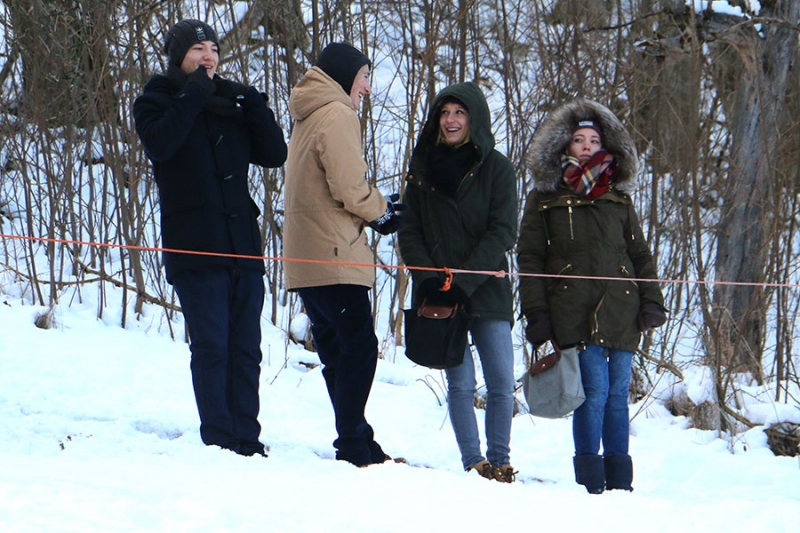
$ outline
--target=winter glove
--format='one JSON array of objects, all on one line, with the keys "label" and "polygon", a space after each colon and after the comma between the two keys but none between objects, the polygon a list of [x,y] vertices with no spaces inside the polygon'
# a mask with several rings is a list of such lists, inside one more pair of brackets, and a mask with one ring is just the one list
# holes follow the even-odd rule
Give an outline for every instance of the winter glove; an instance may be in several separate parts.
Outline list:
[{"label": "winter glove", "polygon": [[652,328],[663,326],[667,319],[666,315],[662,306],[650,300],[643,300],[641,303],[637,318],[638,328],[640,332],[645,332]]},{"label": "winter glove", "polygon": [[541,309],[532,312],[531,315],[526,317],[527,323],[525,330],[526,339],[533,345],[534,349],[538,349],[542,345],[553,338],[552,324],[549,311]]},{"label": "winter glove", "polygon": [[245,91],[249,88],[245,85],[231,80],[220,78],[214,78],[213,81],[216,87],[216,94],[224,98],[235,100],[244,95]]},{"label": "winter glove", "polygon": [[246,88],[243,94],[237,98],[243,108],[247,108],[253,105],[259,105],[263,104],[266,105],[268,101],[267,95],[258,91],[255,87],[251,86]]},{"label": "winter glove", "polygon": [[208,76],[207,69],[201,65],[199,68],[192,73],[188,75],[186,83],[187,87],[194,84],[200,87],[203,91],[209,95],[213,95],[216,90],[216,86],[213,80]]},{"label": "winter glove", "polygon": [[432,298],[438,297],[441,288],[443,287],[444,283],[439,277],[431,277],[426,279],[417,286],[416,291],[419,299]]},{"label": "winter glove", "polygon": [[396,212],[406,209],[406,205],[401,203],[396,203],[399,197],[398,193],[393,193],[387,197],[387,207],[383,216],[368,223],[370,227],[382,235],[387,235],[397,232],[402,225],[404,217]]},{"label": "winter glove", "polygon": [[438,302],[447,305],[454,305],[458,304],[463,306],[468,302],[469,298],[462,288],[454,284],[446,291],[440,291],[436,298]]}]

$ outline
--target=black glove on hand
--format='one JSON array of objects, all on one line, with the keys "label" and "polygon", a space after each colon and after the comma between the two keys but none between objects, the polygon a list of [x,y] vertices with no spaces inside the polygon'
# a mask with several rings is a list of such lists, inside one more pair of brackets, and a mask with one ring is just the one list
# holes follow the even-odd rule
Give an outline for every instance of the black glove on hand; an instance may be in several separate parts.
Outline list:
[{"label": "black glove on hand", "polygon": [[434,299],[438,297],[444,284],[443,280],[438,277],[431,277],[426,279],[417,286],[416,291],[419,299],[429,298]]},{"label": "black glove on hand", "polygon": [[399,197],[399,193],[393,193],[385,197],[391,205],[393,210],[397,212],[407,209],[407,205],[403,203],[398,202]]},{"label": "black glove on hand", "polygon": [[463,306],[468,302],[469,298],[463,289],[457,285],[451,285],[450,289],[446,291],[440,291],[437,297],[439,302],[446,305],[454,305],[458,304]]},{"label": "black glove on hand", "polygon": [[213,95],[216,90],[216,86],[213,80],[208,75],[207,69],[201,65],[199,68],[192,73],[188,75],[186,85],[195,84],[199,86],[209,95]]},{"label": "black glove on hand", "polygon": [[552,325],[550,315],[548,310],[536,310],[531,315],[526,317],[527,323],[525,330],[526,339],[533,345],[534,349],[538,349],[542,345],[553,338]]},{"label": "black glove on hand", "polygon": [[397,232],[402,225],[404,217],[396,212],[406,209],[406,205],[399,203],[393,203],[399,198],[399,194],[393,193],[387,197],[387,207],[383,216],[368,223],[370,227],[382,235],[387,235]]},{"label": "black glove on hand", "polygon": [[235,100],[243,95],[248,88],[246,85],[231,80],[219,78],[214,78],[213,81],[216,87],[216,94],[224,98]]},{"label": "black glove on hand", "polygon": [[658,304],[649,300],[643,300],[641,303],[637,318],[638,327],[640,332],[645,332],[652,328],[659,327],[663,325],[666,322],[667,318],[663,308]]}]

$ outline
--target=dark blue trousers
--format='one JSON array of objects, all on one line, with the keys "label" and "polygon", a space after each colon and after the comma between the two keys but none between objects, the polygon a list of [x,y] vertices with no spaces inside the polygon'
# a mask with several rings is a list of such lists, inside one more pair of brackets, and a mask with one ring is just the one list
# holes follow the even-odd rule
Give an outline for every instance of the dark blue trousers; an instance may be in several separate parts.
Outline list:
[{"label": "dark blue trousers", "polygon": [[333,442],[337,459],[344,460],[359,466],[385,461],[385,453],[375,441],[373,429],[365,419],[365,409],[373,381],[377,364],[378,350],[367,286],[341,284],[297,289],[312,323],[311,330],[321,362],[324,366],[322,372],[333,407],[338,438]]},{"label": "dark blue trousers", "polygon": [[262,273],[252,270],[232,270],[224,267],[179,273],[172,282],[179,297],[190,338],[192,380],[200,419],[200,435],[206,445],[216,445],[247,455],[263,452],[263,446],[258,442],[261,429],[258,421],[260,365],[262,358],[260,321],[265,292]]}]

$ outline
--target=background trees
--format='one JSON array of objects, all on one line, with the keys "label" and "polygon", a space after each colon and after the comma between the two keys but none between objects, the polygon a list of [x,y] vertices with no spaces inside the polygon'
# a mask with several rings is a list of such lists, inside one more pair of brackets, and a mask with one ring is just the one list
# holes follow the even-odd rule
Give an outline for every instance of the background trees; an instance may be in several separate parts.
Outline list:
[{"label": "background trees", "polygon": [[[0,11],[0,207],[3,234],[50,238],[35,242],[4,237],[0,260],[31,302],[45,306],[80,298],[83,283],[114,284],[126,288],[123,302],[97,301],[98,317],[108,305],[123,305],[122,322],[147,319],[169,329],[177,301],[163,278],[158,252],[157,199],[148,163],[135,136],[130,109],[150,73],[164,69],[163,33],[173,23],[186,16],[208,20],[222,34],[222,72],[263,89],[287,133],[292,132],[286,104],[292,87],[328,41],[346,39],[363,49],[375,62],[374,92],[362,111],[369,179],[387,193],[401,189],[410,151],[434,93],[448,83],[473,79],[488,96],[500,149],[518,166],[520,210],[531,184],[523,163],[532,134],[547,111],[579,95],[609,105],[632,130],[644,164],[636,199],[664,280],[671,319],[666,330],[644,340],[641,365],[644,385],[666,367],[678,373],[685,364],[706,364],[714,375],[716,396],[709,423],[723,427],[737,424],[734,374],[775,382],[775,399],[787,402],[786,385],[798,378],[793,354],[798,303],[796,237],[800,100],[797,69],[800,4],[789,0],[762,1],[754,13],[748,0],[731,0],[713,13],[707,1],[659,0],[608,1],[604,0],[252,0],[1,0]],[[252,188],[261,207],[265,257],[281,256],[283,169],[252,172]],[[407,274],[401,269],[382,269],[374,290],[376,320],[387,343],[402,343],[401,309],[407,300]],[[287,330],[300,305],[283,288],[281,262],[268,260],[266,319]],[[399,264],[391,240],[376,241],[376,264]],[[163,317],[143,317],[145,301],[162,305]],[[80,244],[73,241],[109,244],[126,248]]]}]

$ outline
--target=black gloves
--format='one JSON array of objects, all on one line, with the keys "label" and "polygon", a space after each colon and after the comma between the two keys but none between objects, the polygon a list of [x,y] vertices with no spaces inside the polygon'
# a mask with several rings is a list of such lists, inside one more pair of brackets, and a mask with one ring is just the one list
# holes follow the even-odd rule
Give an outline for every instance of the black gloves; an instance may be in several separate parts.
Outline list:
[{"label": "black gloves", "polygon": [[438,277],[431,277],[426,279],[417,286],[416,291],[420,299],[427,299],[431,304],[446,305],[453,305],[457,304],[464,305],[468,302],[469,298],[462,288],[454,284],[445,292],[440,289],[444,286],[443,280]]},{"label": "black gloves", "polygon": [[448,291],[440,291],[438,297],[438,302],[447,305],[453,305],[458,304],[463,306],[468,302],[469,298],[462,288],[457,285],[453,284]]},{"label": "black gloves", "polygon": [[403,217],[396,212],[406,209],[406,205],[401,203],[397,203],[400,194],[394,193],[387,196],[387,207],[383,216],[368,223],[370,227],[382,235],[388,235],[397,231],[401,226],[403,222]]},{"label": "black gloves", "polygon": [[666,315],[662,306],[650,300],[643,300],[641,303],[637,318],[638,328],[640,332],[645,332],[652,328],[663,326],[667,319]]},{"label": "black gloves", "polygon": [[213,95],[216,90],[215,82],[208,76],[208,72],[206,68],[202,66],[187,76],[186,86],[194,84],[200,87],[203,91],[209,95]]},{"label": "black gloves", "polygon": [[416,289],[419,298],[421,299],[438,297],[440,290],[444,284],[443,280],[438,277],[429,277],[419,284]]},{"label": "black gloves", "polygon": [[246,85],[231,80],[220,78],[214,78],[213,81],[216,87],[216,94],[224,98],[235,100],[239,97],[244,95],[248,88]]},{"label": "black gloves", "polygon": [[545,309],[541,309],[532,312],[531,315],[526,317],[527,321],[525,332],[526,339],[533,345],[534,349],[538,349],[542,345],[553,338],[552,324],[549,311]]}]

